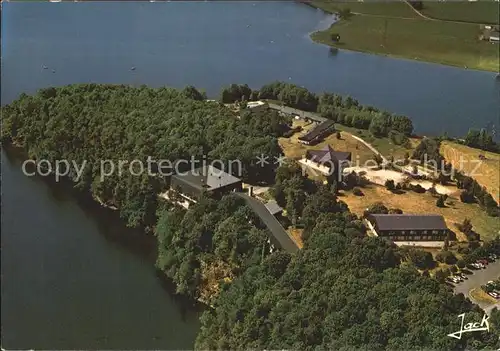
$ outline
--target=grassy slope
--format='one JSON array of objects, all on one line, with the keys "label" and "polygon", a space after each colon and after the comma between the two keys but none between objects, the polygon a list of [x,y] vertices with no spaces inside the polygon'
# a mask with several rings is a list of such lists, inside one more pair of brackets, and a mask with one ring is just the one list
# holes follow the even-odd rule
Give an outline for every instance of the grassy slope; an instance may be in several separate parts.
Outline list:
[{"label": "grassy slope", "polygon": [[436,206],[436,199],[428,193],[420,194],[410,191],[403,194],[395,194],[380,186],[370,185],[362,190],[366,196],[356,196],[349,192],[339,198],[349,206],[351,211],[361,216],[364,210],[371,204],[375,202],[381,202],[389,208],[398,208],[402,209],[404,213],[433,213],[443,215],[448,226],[452,230],[456,232],[458,238],[462,240],[465,239],[454,224],[462,222],[464,218],[470,218],[475,231],[480,234],[482,239],[492,239],[497,235],[500,229],[500,222],[498,218],[490,217],[476,204],[464,204],[458,199],[456,195],[451,195],[447,203],[454,203],[445,208],[440,208]]},{"label": "grassy slope", "polygon": [[426,1],[424,4],[424,8],[421,12],[427,16],[433,18],[445,20],[464,21],[480,23],[487,23],[494,24],[499,22],[499,6],[498,2],[490,1],[483,1],[471,2],[467,1],[461,2],[448,2]]},{"label": "grassy slope", "polygon": [[344,126],[336,123],[336,128],[339,130],[348,132],[361,138],[372,145],[374,147],[383,155],[388,158],[391,156],[393,156],[395,160],[402,159],[407,151],[411,157],[413,151],[420,142],[420,139],[410,138],[411,147],[407,148],[401,145],[395,145],[388,137],[382,138],[377,138],[372,135],[366,130],[359,130],[355,128]]},{"label": "grassy slope", "polygon": [[304,134],[312,128],[312,124],[307,125],[302,121],[294,121],[293,128],[299,125],[303,126],[303,131],[299,133],[295,133],[291,138],[279,138],[279,143],[286,157],[292,159],[300,159],[305,155],[306,151],[311,149],[316,150],[320,149],[329,144],[334,150],[351,152],[353,161],[359,160],[360,163],[373,158],[373,152],[364,145],[346,134],[341,133],[343,139],[337,139],[336,133],[331,134],[318,144],[313,146],[309,146],[302,144],[298,141],[298,137]]},{"label": "grassy slope", "polygon": [[[479,30],[479,25],[423,20],[425,19],[402,19],[362,16],[356,15],[347,20],[342,20],[333,25],[330,29],[312,34],[312,39],[318,42],[340,48],[352,50],[439,63],[456,66],[493,71],[498,71],[498,45],[478,40]],[[335,43],[331,41],[331,33],[340,33],[341,43]]]},{"label": "grassy slope", "polygon": [[459,162],[462,157],[463,161],[462,166],[464,172],[468,173],[472,172],[476,168],[479,154],[482,154],[488,159],[480,161],[480,166],[477,168],[472,176],[480,185],[484,186],[497,202],[500,202],[500,154],[491,153],[450,142],[442,142],[440,151],[447,161],[451,162],[455,168],[460,168]]},{"label": "grassy slope", "polygon": [[405,3],[397,1],[383,2],[372,2],[366,1],[362,3],[357,1],[342,1],[312,0],[311,5],[322,9],[327,12],[333,13],[337,12],[341,9],[349,9],[355,13],[361,13],[371,15],[375,15],[393,17],[418,18],[419,16],[410,8]]}]

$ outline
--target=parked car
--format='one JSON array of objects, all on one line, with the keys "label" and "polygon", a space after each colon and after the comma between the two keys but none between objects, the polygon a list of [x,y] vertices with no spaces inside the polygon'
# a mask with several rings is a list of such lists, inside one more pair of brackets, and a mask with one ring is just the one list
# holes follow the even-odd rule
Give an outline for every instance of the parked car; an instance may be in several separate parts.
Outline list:
[{"label": "parked car", "polygon": [[484,264],[478,261],[475,262],[476,267],[480,269],[485,267]]},{"label": "parked car", "polygon": [[494,260],[495,260],[499,257],[495,254],[490,254],[490,256],[489,257]]},{"label": "parked car", "polygon": [[458,273],[456,274],[464,280],[469,278],[463,273]]},{"label": "parked car", "polygon": [[489,262],[487,260],[483,259],[477,261],[485,266],[489,264]]},{"label": "parked car", "polygon": [[489,292],[488,295],[489,295],[495,298],[495,299],[499,299],[500,297],[500,295],[494,292]]}]

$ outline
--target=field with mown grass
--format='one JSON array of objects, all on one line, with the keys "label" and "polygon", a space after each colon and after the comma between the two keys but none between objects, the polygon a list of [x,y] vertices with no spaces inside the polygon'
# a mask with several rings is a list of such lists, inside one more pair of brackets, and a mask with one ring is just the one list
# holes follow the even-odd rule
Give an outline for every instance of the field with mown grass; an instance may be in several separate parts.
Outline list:
[{"label": "field with mown grass", "polygon": [[499,24],[499,2],[483,0],[474,2],[466,1],[449,1],[445,2],[431,1],[424,1],[424,8],[420,11],[426,16],[437,19],[458,21],[473,22],[484,24]]},{"label": "field with mown grass", "polygon": [[[488,191],[499,204],[500,200],[500,154],[490,152],[486,152],[482,150],[451,142],[443,141],[440,148],[440,152],[446,160],[452,164],[456,168],[467,174],[471,174],[471,177],[475,179],[480,185],[485,187]],[[485,159],[479,159],[479,155],[483,155]],[[462,164],[460,164],[460,160],[462,160]]]},{"label": "field with mown grass", "polygon": [[368,15],[394,17],[413,18],[417,18],[420,16],[412,10],[409,6],[402,1],[368,1],[360,2],[356,0],[347,1],[321,0],[314,0],[309,3],[315,7],[320,8],[325,11],[331,13],[336,13],[342,10],[349,9],[354,13],[360,13]]},{"label": "field with mown grass", "polygon": [[[417,15],[406,3],[369,3],[341,4],[334,2],[313,1],[312,5],[333,12],[336,8],[349,7],[354,12],[361,12],[368,15],[353,15],[347,19],[340,20],[326,30],[313,33],[311,37],[314,41],[337,48],[401,58],[430,62],[466,68],[499,72],[499,45],[479,40],[480,30],[479,24],[446,22],[437,20],[427,20]],[[340,34],[340,42],[332,41],[332,34]],[[411,14],[405,14],[406,10],[398,6],[405,6]]]}]

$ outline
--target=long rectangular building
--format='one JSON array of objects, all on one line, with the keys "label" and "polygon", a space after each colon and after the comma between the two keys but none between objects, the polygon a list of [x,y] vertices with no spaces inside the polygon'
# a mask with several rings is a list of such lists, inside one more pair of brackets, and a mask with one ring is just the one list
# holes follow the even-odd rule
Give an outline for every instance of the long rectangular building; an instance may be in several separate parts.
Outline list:
[{"label": "long rectangular building", "polygon": [[326,136],[334,132],[335,131],[334,122],[335,121],[329,120],[321,123],[304,135],[297,139],[302,143],[308,145],[314,144],[322,140]]},{"label": "long rectangular building", "polygon": [[445,241],[449,231],[442,215],[399,214],[371,214],[366,217],[378,237],[384,237],[392,241],[403,241],[407,242],[426,241]]}]

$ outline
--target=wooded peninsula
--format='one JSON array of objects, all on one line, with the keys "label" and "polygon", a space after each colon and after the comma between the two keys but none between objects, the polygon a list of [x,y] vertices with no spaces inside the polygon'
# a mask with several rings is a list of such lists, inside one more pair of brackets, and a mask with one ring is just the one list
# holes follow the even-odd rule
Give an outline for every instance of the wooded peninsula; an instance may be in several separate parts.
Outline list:
[{"label": "wooded peninsula", "polygon": [[[465,333],[460,340],[447,335],[459,330],[458,315],[466,312],[467,320],[481,321],[484,312],[461,294],[455,296],[451,289],[423,269],[427,254],[415,249],[399,248],[384,239],[365,236],[366,228],[361,218],[351,212],[330,182],[326,184],[316,182],[306,176],[295,163],[263,166],[256,163],[258,155],[277,157],[283,153],[277,140],[290,130],[291,118],[274,111],[253,112],[248,109],[237,116],[224,104],[266,99],[278,100],[289,106],[318,113],[339,123],[369,131],[374,135],[393,138],[404,144],[413,133],[413,124],[409,118],[361,105],[353,98],[327,93],[318,96],[292,84],[274,82],[257,90],[234,84],[222,90],[220,101],[207,101],[205,94],[191,86],[181,89],[85,84],[43,89],[33,96],[23,94],[14,102],[2,108],[2,142],[22,147],[34,159],[86,161],[95,166],[87,168],[75,188],[92,194],[115,206],[128,226],[141,228],[158,238],[157,268],[176,284],[178,293],[202,299],[212,306],[203,312],[196,349],[329,349],[333,350],[496,349],[500,346],[500,311],[493,311],[489,319],[490,332]],[[304,247],[295,254],[265,249],[267,240],[266,228],[242,199],[231,193],[218,200],[205,196],[187,210],[159,199],[158,194],[168,185],[168,179],[127,174],[110,176],[100,181],[99,161],[103,159],[167,159],[173,161],[193,158],[200,159],[209,158],[227,161],[239,159],[243,166],[242,178],[245,182],[273,184],[273,190],[299,218],[304,227]],[[498,145],[486,136],[473,133],[470,141],[494,150]],[[500,252],[500,237],[475,249]]]}]

